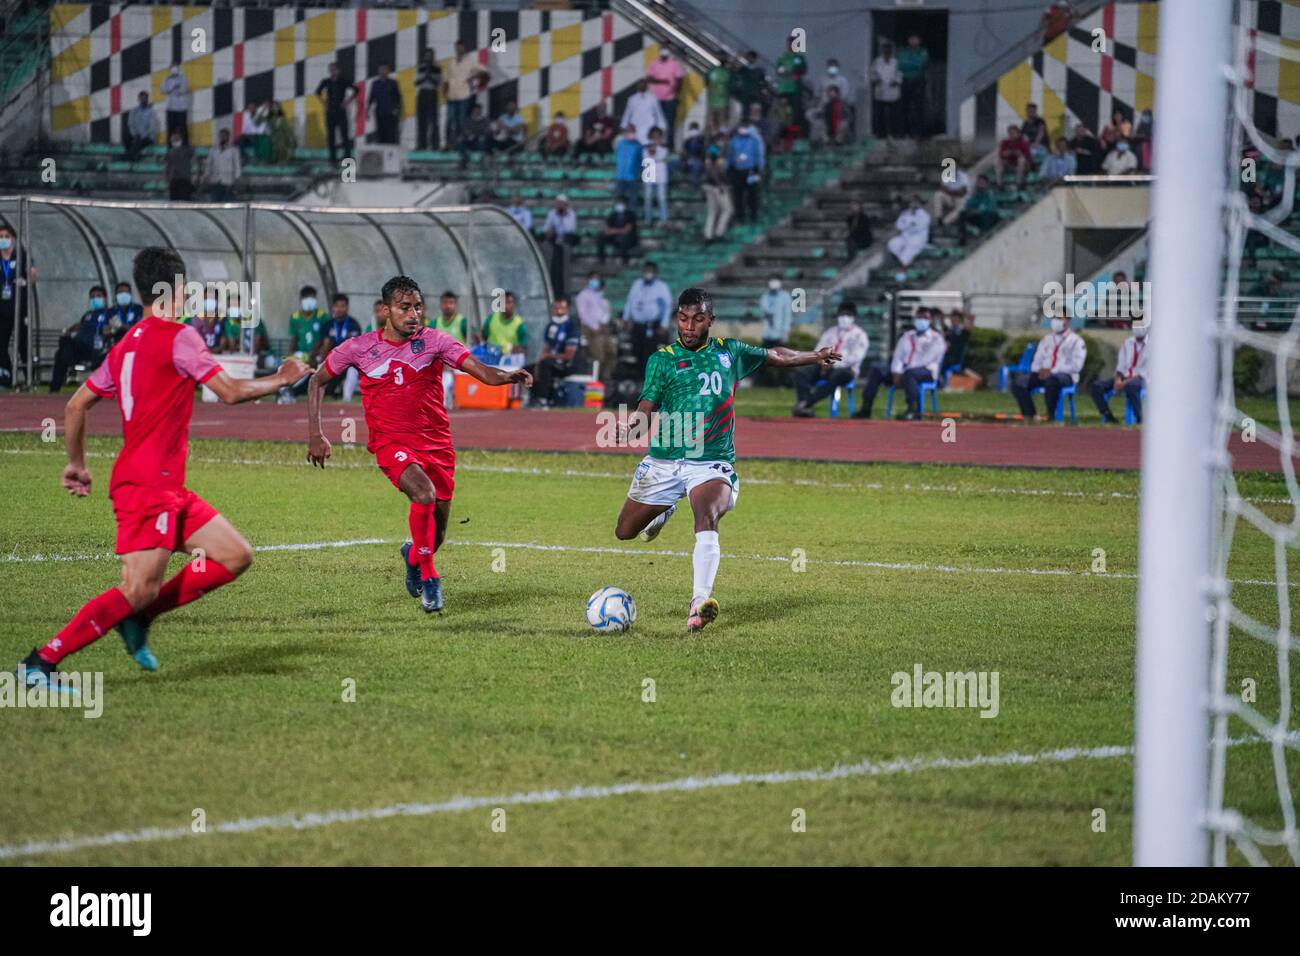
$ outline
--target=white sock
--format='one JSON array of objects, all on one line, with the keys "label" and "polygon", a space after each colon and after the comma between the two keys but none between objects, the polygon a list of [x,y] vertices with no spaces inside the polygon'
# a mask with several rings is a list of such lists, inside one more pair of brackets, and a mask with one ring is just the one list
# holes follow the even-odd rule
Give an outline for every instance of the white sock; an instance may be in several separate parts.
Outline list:
[{"label": "white sock", "polygon": [[710,597],[720,561],[720,552],[719,535],[717,531],[696,531],[696,542],[693,554],[694,582],[693,600],[702,600]]}]

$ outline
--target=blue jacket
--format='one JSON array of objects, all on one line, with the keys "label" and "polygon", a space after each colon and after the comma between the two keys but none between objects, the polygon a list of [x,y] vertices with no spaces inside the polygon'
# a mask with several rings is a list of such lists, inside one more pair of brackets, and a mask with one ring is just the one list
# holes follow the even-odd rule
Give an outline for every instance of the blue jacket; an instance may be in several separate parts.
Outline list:
[{"label": "blue jacket", "polygon": [[641,169],[643,148],[641,144],[634,139],[620,138],[615,148],[615,179],[622,181],[638,181],[641,177]]},{"label": "blue jacket", "polygon": [[765,149],[763,140],[753,131],[748,134],[734,133],[730,139],[727,148],[727,161],[730,169],[762,171],[765,163]]}]

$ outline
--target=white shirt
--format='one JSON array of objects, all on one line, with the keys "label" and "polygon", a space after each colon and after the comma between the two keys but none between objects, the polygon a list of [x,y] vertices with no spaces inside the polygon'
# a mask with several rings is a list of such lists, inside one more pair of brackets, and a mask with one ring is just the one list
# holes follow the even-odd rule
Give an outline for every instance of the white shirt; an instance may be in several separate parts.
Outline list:
[{"label": "white shirt", "polygon": [[189,110],[191,106],[191,94],[185,74],[181,72],[176,74],[169,74],[163,81],[161,85],[161,92],[167,97],[166,104],[166,110],[170,112],[184,112]]},{"label": "white shirt", "polygon": [[1047,369],[1053,373],[1068,374],[1076,385],[1086,357],[1086,344],[1082,338],[1071,330],[1067,330],[1059,335],[1051,331],[1042,338],[1036,349],[1031,366],[1031,372]]},{"label": "white shirt", "polygon": [[939,376],[939,367],[947,347],[946,340],[943,335],[932,328],[923,333],[919,333],[914,329],[909,330],[899,338],[896,344],[890,370],[892,374],[901,374],[905,371],[915,368],[927,368],[936,382]]},{"label": "white shirt", "polygon": [[268,130],[265,113],[259,109],[256,113],[251,109],[245,109],[243,113],[243,134],[248,135],[265,135]]},{"label": "white shirt", "polygon": [[571,207],[567,212],[563,213],[553,207],[548,213],[544,222],[543,232],[549,232],[553,230],[557,237],[568,235],[577,231],[577,219],[574,211]]},{"label": "white shirt", "polygon": [[1102,163],[1103,171],[1110,175],[1118,175],[1131,173],[1137,170],[1138,160],[1131,147],[1128,151],[1112,150],[1105,158]]},{"label": "white shirt", "polygon": [[869,338],[866,332],[856,323],[847,330],[840,330],[838,323],[827,328],[818,340],[816,349],[831,348],[840,353],[843,357],[834,367],[838,368],[847,368],[856,373],[869,348]]},{"label": "white shirt", "polygon": [[887,61],[882,56],[877,56],[870,66],[869,74],[872,85],[874,99],[883,102],[897,102],[901,97],[902,76],[896,56]]},{"label": "white shirt", "polygon": [[654,165],[654,184],[662,184],[666,187],[669,182],[669,175],[668,158],[670,154],[666,145],[651,145],[646,146],[643,156],[643,169],[645,159],[651,160]]},{"label": "white shirt", "polygon": [[945,191],[955,194],[960,191],[970,192],[970,180],[968,174],[956,167],[953,179],[950,183],[941,177],[940,188]]},{"label": "white shirt", "polygon": [[658,98],[648,90],[644,93],[635,93],[629,96],[624,114],[620,125],[623,129],[631,126],[635,128],[638,140],[644,145],[650,143],[650,130],[656,126],[666,131],[667,124]]},{"label": "white shirt", "polygon": [[1147,338],[1139,339],[1135,336],[1130,336],[1123,343],[1120,348],[1116,365],[1116,373],[1127,379],[1135,377],[1147,378],[1148,372],[1148,342]]},{"label": "white shirt", "polygon": [[610,304],[600,289],[592,289],[589,285],[584,287],[576,296],[576,307],[581,324],[584,328],[593,329],[600,329],[608,324],[610,317]]},{"label": "white shirt", "polygon": [[507,213],[526,231],[532,231],[533,219],[531,211],[525,206],[516,207],[512,206],[506,208]]},{"label": "white shirt", "polygon": [[910,238],[923,236],[927,238],[930,226],[930,216],[923,208],[909,209],[904,210],[896,219],[895,226],[900,233]]}]

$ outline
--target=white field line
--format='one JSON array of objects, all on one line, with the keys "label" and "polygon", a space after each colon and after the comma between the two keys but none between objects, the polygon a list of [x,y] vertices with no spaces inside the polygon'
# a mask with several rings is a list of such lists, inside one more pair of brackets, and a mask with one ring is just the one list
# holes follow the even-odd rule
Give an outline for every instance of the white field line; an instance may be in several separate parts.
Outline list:
[{"label": "white field line", "polygon": [[[755,773],[724,773],[701,777],[694,776],[658,782],[636,782],[520,792],[493,796],[459,796],[437,803],[401,803],[388,806],[244,818],[210,825],[208,833],[196,834],[189,826],[159,827],[0,846],[0,861],[89,849],[201,837],[210,833],[239,834],[271,830],[309,830],[341,824],[405,817],[431,816],[468,810],[509,806],[549,804],[627,796],[722,789],[754,784],[818,783],[858,777],[877,777],[940,770],[1069,763],[1079,760],[1101,760],[1134,756],[1132,745],[1114,745],[1088,748],[1072,747],[1027,754],[1015,752],[958,758],[942,757],[911,757],[882,762],[867,760],[847,765],[837,764],[831,768]],[[1227,739],[1228,747],[1264,742],[1260,736]],[[1300,738],[1300,731],[1286,734],[1285,742]]]},{"label": "white field line", "polygon": [[[743,485],[769,486],[773,485],[902,493],[968,494],[1104,500],[1138,500],[1138,494],[1126,492],[1091,492],[1061,489],[999,487],[967,487],[953,484],[901,483],[822,481],[815,479],[780,480],[743,477]],[[612,472],[577,469],[479,465],[460,463],[456,470],[489,474],[513,474],[550,477],[630,480],[630,472]],[[193,463],[221,465],[273,466],[298,468],[306,466],[306,461],[299,462],[241,458],[221,458],[194,456],[189,459]],[[329,467],[347,470],[374,470],[374,462],[343,462],[332,458]],[[1264,496],[1243,499],[1256,504],[1291,504],[1291,498],[1283,496]],[[48,453],[38,449],[0,449],[4,454],[21,454],[40,455]],[[87,457],[114,459],[116,455],[100,452],[88,452]]]},{"label": "white field line", "polygon": [[[893,562],[846,559],[824,559],[804,558],[806,564],[890,571],[986,575],[1013,575],[1090,578],[1137,581],[1137,574],[1128,572],[1098,572],[1060,569],[961,566],[920,562]],[[499,541],[464,541],[449,539],[443,545],[513,549],[552,552],[620,555],[632,557],[653,556],[692,557],[693,552],[656,549],[641,549],[606,546],[581,546]],[[309,551],[372,545],[399,545],[401,540],[362,538],[331,541],[294,543],[254,546],[256,552],[278,552]],[[116,555],[108,552],[89,553],[20,555],[15,553],[0,556],[0,564],[62,562],[114,559]],[[723,553],[722,557],[734,560],[789,563],[793,560],[790,556]],[[1228,582],[1234,585],[1276,586],[1276,581],[1265,579],[1233,579]],[[1300,588],[1300,582],[1288,583],[1288,588]]]}]

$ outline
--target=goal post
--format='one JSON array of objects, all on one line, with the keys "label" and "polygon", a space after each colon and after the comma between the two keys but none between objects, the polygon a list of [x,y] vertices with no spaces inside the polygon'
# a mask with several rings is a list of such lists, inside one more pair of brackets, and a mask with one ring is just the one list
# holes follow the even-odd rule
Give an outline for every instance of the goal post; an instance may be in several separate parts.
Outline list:
[{"label": "goal post", "polygon": [[1214,398],[1217,368],[1216,325],[1224,247],[1223,213],[1228,165],[1228,82],[1223,69],[1231,62],[1232,0],[1182,0],[1176,5],[1161,5],[1154,107],[1155,180],[1152,188],[1149,273],[1152,289],[1153,352],[1141,447],[1134,830],[1134,863],[1140,866],[1202,866],[1208,862],[1207,810],[1209,789],[1211,552],[1214,518]]}]

